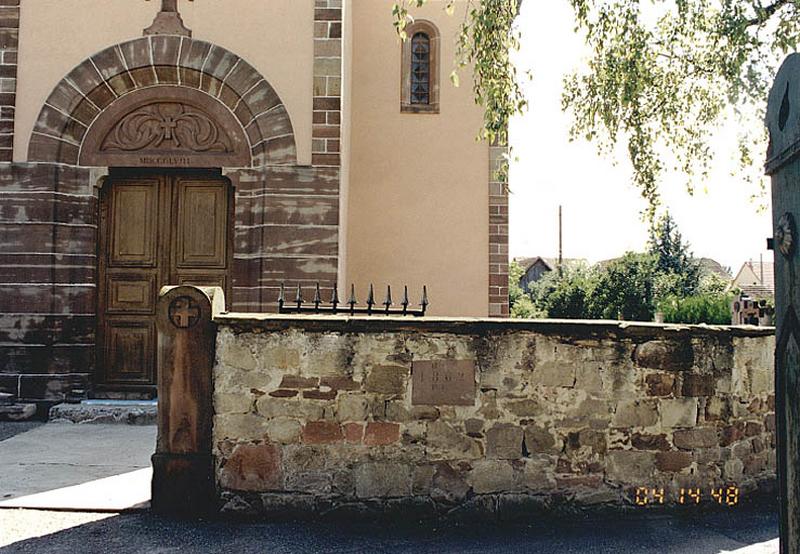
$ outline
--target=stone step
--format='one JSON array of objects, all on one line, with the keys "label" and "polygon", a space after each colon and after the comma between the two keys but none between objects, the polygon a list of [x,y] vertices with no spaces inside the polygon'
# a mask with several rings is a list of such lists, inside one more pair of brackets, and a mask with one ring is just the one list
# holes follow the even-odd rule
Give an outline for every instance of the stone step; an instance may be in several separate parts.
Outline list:
[{"label": "stone step", "polygon": [[0,406],[12,404],[14,396],[12,394],[8,393],[0,393]]},{"label": "stone step", "polygon": [[32,418],[36,414],[37,410],[36,404],[22,403],[10,403],[0,405],[0,420],[21,421]]},{"label": "stone step", "polygon": [[49,414],[49,422],[88,424],[117,424],[140,425],[157,425],[157,401],[89,400],[85,400],[78,404],[69,404],[65,403],[56,405],[51,408]]}]

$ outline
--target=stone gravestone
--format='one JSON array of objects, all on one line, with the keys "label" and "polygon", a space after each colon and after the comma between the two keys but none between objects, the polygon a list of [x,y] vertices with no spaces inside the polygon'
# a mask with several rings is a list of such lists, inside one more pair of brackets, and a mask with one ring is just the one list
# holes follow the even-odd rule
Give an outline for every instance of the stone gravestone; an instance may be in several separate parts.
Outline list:
[{"label": "stone gravestone", "polygon": [[213,409],[212,370],[214,361],[216,330],[212,317],[224,309],[224,296],[221,288],[213,287],[201,289],[193,286],[164,287],[161,292],[157,307],[158,347],[158,435],[156,452],[153,456],[152,507],[156,513],[200,514],[213,511],[215,500],[212,449],[212,429]]},{"label": "stone gravestone", "polygon": [[776,376],[777,461],[780,491],[780,515],[781,553],[800,553],[800,326],[798,320],[800,305],[800,288],[797,281],[800,274],[800,263],[798,255],[796,222],[800,216],[800,54],[792,54],[785,60],[778,73],[769,96],[766,123],[769,131],[770,143],[765,169],[772,179],[773,231],[772,247],[774,251],[776,288],[775,292],[777,333],[775,366]]}]

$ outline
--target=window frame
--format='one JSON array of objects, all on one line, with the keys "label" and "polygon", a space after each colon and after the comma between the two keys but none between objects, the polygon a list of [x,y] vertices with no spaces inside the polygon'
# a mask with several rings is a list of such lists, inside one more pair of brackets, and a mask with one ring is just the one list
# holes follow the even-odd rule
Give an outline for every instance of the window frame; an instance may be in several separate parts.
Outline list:
[{"label": "window frame", "polygon": [[[438,29],[432,22],[425,20],[416,20],[405,28],[408,38],[402,41],[401,86],[401,113],[438,114],[440,110],[440,37]],[[430,50],[429,77],[430,81],[429,104],[413,104],[411,100],[412,38],[419,33],[424,33],[428,36]]]}]

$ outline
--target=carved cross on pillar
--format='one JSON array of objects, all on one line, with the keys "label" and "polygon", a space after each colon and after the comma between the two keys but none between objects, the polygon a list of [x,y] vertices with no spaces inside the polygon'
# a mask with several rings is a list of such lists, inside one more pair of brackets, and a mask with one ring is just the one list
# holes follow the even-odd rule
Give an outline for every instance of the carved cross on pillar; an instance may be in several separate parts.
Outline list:
[{"label": "carved cross on pillar", "polygon": [[185,26],[178,10],[178,0],[161,0],[162,6],[152,25],[143,31],[143,35],[178,35],[191,37],[191,31]]}]

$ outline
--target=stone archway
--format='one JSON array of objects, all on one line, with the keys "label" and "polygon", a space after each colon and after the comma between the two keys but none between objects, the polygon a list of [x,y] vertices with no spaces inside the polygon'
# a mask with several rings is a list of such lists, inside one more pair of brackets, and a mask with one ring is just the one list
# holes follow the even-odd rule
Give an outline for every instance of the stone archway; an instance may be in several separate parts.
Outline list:
[{"label": "stone archway", "polygon": [[[115,160],[103,146],[114,125],[129,117],[136,120],[136,109],[150,110],[155,119],[151,126],[159,127],[158,118],[162,116],[168,138],[176,116],[189,112],[202,112],[198,117],[186,116],[203,140],[196,144],[204,155],[188,156],[188,167],[208,167],[211,160],[214,167],[259,167],[273,165],[292,165],[296,163],[296,145],[290,117],[278,94],[260,73],[242,58],[218,46],[186,37],[172,36],[148,36],[110,47],[89,58],[72,70],[55,88],[48,98],[37,119],[28,150],[28,160],[32,162],[54,162],[72,165],[113,165],[105,162]],[[179,165],[172,163],[161,164],[150,154],[134,158],[136,143],[131,143],[116,153],[125,165]],[[187,161],[185,149],[176,153],[182,163]],[[226,138],[204,143],[219,132]],[[208,120],[216,125],[214,129],[208,127]],[[139,158],[142,163],[129,163]]]}]

